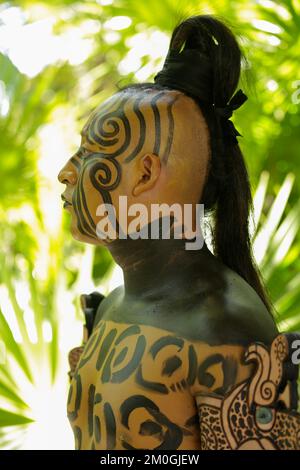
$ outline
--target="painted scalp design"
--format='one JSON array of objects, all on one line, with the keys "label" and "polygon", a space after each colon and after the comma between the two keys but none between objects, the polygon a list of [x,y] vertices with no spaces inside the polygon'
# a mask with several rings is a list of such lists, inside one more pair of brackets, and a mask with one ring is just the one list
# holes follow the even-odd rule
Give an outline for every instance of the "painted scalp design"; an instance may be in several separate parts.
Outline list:
[{"label": "painted scalp design", "polygon": [[[147,104],[153,112],[154,120],[154,140],[152,149],[145,148],[145,151],[151,151],[160,157],[163,163],[167,163],[173,141],[174,133],[174,117],[171,109],[180,94],[173,95],[164,91],[156,92],[149,100],[149,95],[145,93],[134,96],[130,94],[121,95],[113,104],[109,103],[100,111],[93,114],[82,131],[88,144],[99,147],[100,151],[84,153],[80,151],[70,159],[78,172],[78,183],[73,195],[73,205],[77,218],[79,231],[84,235],[96,239],[96,226],[87,204],[85,193],[85,180],[89,180],[102,198],[99,203],[112,203],[111,192],[119,186],[122,174],[122,163],[129,163],[142,151],[146,142],[148,122],[144,113],[143,102],[147,97]],[[134,114],[139,124],[139,137],[134,149],[129,150],[133,133],[130,117]],[[166,116],[162,116],[162,110],[166,109]],[[158,103],[163,97],[163,107]],[[165,134],[164,143],[161,137]]]}]

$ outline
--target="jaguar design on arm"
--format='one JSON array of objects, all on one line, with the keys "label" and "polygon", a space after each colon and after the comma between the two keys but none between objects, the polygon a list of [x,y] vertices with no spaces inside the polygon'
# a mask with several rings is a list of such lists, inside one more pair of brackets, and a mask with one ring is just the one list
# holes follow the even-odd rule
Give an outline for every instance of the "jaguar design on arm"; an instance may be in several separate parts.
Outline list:
[{"label": "jaguar design on arm", "polygon": [[264,344],[254,343],[247,349],[244,358],[246,364],[252,362],[257,366],[254,374],[247,380],[237,385],[223,397],[213,394],[198,394],[196,398],[198,408],[201,437],[201,449],[212,450],[300,450],[300,414],[296,412],[298,399],[297,388],[298,366],[293,364],[291,358],[292,353],[291,344],[298,335],[292,334],[280,334],[274,340],[269,351]]}]

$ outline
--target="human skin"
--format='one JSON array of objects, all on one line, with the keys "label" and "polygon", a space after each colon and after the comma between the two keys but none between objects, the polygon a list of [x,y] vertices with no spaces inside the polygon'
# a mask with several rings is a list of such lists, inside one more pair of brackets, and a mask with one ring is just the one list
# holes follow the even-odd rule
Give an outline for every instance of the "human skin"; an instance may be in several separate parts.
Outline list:
[{"label": "human skin", "polygon": [[[158,92],[149,89],[149,93],[117,93],[100,105],[91,116],[82,131],[82,140],[80,148],[68,161],[59,174],[59,180],[67,185],[64,197],[73,204],[66,208],[72,213],[71,231],[74,237],[81,241],[96,244],[105,243],[96,236],[97,208],[102,203],[112,203],[118,212],[119,196],[127,196],[128,206],[135,203],[143,203],[149,210],[151,203],[182,204],[188,203],[194,205],[198,203],[205,176],[208,153],[208,138],[206,126],[203,117],[192,99],[177,91]],[[200,151],[201,157],[196,158]],[[193,116],[192,123],[189,116]]]},{"label": "human skin", "polygon": [[225,266],[205,246],[199,251],[187,251],[183,240],[116,240],[108,243],[98,239],[95,229],[97,222],[96,209],[102,202],[112,202],[117,209],[119,195],[128,196],[128,205],[143,202],[149,209],[152,203],[191,203],[194,208],[201,198],[209,156],[209,141],[207,128],[201,112],[192,99],[177,91],[150,91],[117,93],[94,112],[84,127],[81,147],[60,172],[59,180],[66,185],[65,198],[73,204],[66,207],[71,214],[71,230],[74,237],[80,241],[107,246],[115,260],[124,270],[124,286],[113,291],[99,306],[93,332],[86,345],[71,384],[68,402],[68,414],[75,436],[77,449],[200,449],[200,431],[197,418],[197,395],[202,392],[226,393],[231,387],[249,377],[253,368],[242,363],[242,357],[246,346],[255,340],[269,345],[277,334],[275,323],[261,300],[251,287],[238,275]]}]

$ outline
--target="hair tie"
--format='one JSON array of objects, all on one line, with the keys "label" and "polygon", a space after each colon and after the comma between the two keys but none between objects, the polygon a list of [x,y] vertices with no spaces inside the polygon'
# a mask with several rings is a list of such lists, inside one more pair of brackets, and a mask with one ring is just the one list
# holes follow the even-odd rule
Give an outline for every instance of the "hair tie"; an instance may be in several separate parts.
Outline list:
[{"label": "hair tie", "polygon": [[215,113],[221,118],[221,122],[224,138],[232,143],[237,144],[238,142],[237,137],[241,135],[236,128],[233,122],[229,119],[232,117],[233,113],[236,109],[240,108],[248,98],[240,88],[231,99],[227,105],[223,107],[218,107],[214,106]]}]

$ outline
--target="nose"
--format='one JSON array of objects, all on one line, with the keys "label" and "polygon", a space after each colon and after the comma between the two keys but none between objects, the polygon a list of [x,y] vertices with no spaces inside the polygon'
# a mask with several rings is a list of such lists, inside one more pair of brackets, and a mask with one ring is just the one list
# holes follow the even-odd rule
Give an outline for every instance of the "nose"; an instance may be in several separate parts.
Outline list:
[{"label": "nose", "polygon": [[70,160],[66,163],[66,164],[60,171],[58,175],[58,179],[60,183],[65,184],[75,185],[77,181],[77,172],[76,167],[72,164]]}]

